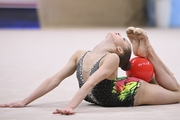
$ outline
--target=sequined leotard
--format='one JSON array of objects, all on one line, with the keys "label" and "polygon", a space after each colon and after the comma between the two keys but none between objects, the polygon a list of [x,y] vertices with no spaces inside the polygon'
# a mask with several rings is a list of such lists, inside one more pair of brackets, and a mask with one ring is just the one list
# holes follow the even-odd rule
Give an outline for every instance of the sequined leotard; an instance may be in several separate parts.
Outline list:
[{"label": "sequined leotard", "polygon": [[[133,106],[134,101],[134,97],[137,89],[140,85],[139,79],[135,78],[122,77],[114,80],[110,80],[106,79],[103,80],[94,87],[91,91],[85,98],[84,100],[95,104],[103,106],[110,107],[125,106],[123,107]],[[83,78],[82,72],[83,60],[85,56],[89,51],[87,51],[81,58],[78,62],[76,75],[79,83],[79,87],[81,88],[85,82]],[[105,55],[95,63],[89,74],[90,77],[99,67],[99,65],[100,61],[107,55]]]}]

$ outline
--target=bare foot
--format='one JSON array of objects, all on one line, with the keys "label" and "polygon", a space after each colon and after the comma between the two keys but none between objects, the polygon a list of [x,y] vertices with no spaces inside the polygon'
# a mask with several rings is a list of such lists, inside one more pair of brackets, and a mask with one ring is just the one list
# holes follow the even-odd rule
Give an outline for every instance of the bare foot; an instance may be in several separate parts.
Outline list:
[{"label": "bare foot", "polygon": [[127,35],[131,42],[133,47],[133,51],[134,55],[142,57],[147,57],[147,51],[150,46],[151,46],[150,44],[146,33],[143,29],[139,28],[129,27],[126,31]]},{"label": "bare foot", "polygon": [[132,44],[133,50],[134,55],[138,56],[138,53],[137,53],[139,46],[140,41],[139,41],[138,37],[134,34],[134,29],[136,28],[132,27],[128,27],[126,30],[126,33]]}]

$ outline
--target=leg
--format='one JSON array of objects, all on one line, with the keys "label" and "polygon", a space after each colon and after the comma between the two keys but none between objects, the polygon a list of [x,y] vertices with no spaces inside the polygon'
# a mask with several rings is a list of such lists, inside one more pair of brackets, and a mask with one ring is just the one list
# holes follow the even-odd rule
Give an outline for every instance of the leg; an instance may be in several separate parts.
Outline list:
[{"label": "leg", "polygon": [[179,85],[175,78],[173,74],[161,60],[155,52],[153,48],[151,46],[148,50],[149,54],[148,52],[148,57],[147,57],[152,63],[154,67],[155,73],[155,80],[156,80],[158,84],[167,89],[175,91],[178,90],[180,90]]},{"label": "leg", "polygon": [[155,71],[155,80],[156,80],[158,84],[167,89],[175,91],[179,91],[180,89],[179,85],[174,76],[172,73],[161,60],[156,53],[151,45],[149,41],[146,33],[143,29],[131,27],[129,27],[126,32],[132,44],[133,50],[136,55],[141,57],[145,57],[151,61],[154,67]]},{"label": "leg", "polygon": [[158,85],[154,84],[150,84],[144,81],[141,81],[141,85],[140,89],[139,87],[135,96],[134,106],[135,104],[135,106],[148,104],[151,105],[156,105],[169,104],[176,103],[180,102],[180,91],[174,91],[168,90]]}]

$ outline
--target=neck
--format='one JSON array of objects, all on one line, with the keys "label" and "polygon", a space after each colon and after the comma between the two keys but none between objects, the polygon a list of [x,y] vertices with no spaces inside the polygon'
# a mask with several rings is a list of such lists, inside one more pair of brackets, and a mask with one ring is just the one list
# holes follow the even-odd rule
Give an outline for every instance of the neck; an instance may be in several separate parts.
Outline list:
[{"label": "neck", "polygon": [[96,46],[95,46],[91,52],[91,53],[101,55],[99,54],[104,54],[111,53],[116,51],[116,48],[112,42],[107,40],[105,40],[103,41]]}]

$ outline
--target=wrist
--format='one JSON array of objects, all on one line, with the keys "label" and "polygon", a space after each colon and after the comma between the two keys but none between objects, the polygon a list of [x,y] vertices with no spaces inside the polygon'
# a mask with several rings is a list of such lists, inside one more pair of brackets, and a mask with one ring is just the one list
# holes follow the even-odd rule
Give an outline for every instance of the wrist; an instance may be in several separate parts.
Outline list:
[{"label": "wrist", "polygon": [[23,103],[25,107],[27,105],[29,104],[27,100],[28,99],[23,99],[22,101],[22,105]]},{"label": "wrist", "polygon": [[66,108],[69,108],[73,110],[77,107],[71,105],[67,105]]}]

